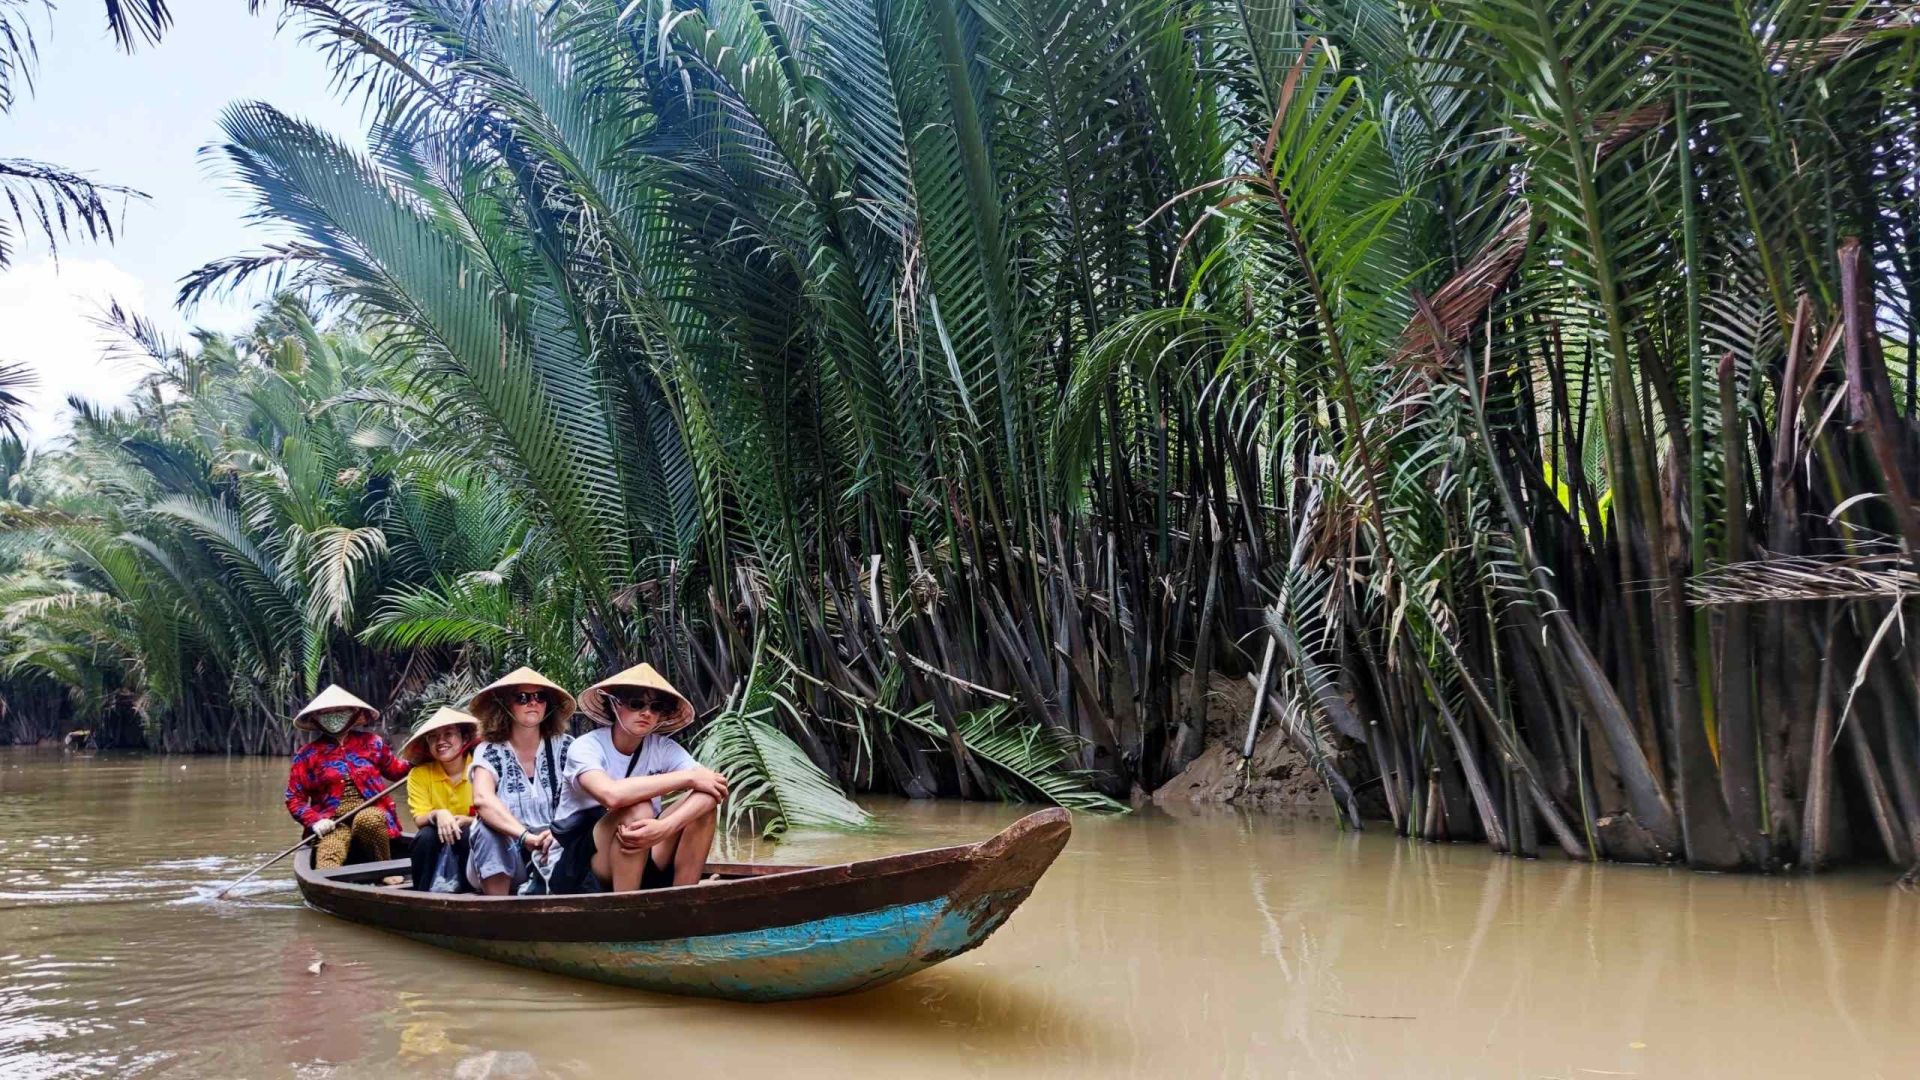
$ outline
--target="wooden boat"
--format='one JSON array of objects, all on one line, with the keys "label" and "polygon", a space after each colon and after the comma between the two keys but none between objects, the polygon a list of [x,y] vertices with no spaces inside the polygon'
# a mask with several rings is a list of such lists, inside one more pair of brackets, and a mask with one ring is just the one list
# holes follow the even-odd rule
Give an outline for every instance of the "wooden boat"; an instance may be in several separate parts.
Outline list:
[{"label": "wooden boat", "polygon": [[898,979],[977,947],[1013,913],[1065,845],[1071,829],[1068,812],[1055,808],[1029,814],[983,842],[827,866],[714,863],[708,869],[722,880],[641,892],[522,897],[496,897],[427,893],[377,884],[385,876],[409,873],[403,859],[316,871],[309,848],[296,855],[295,874],[305,903],[323,912],[465,953],[546,971],[660,992],[747,1001],[793,1000],[853,992]]}]

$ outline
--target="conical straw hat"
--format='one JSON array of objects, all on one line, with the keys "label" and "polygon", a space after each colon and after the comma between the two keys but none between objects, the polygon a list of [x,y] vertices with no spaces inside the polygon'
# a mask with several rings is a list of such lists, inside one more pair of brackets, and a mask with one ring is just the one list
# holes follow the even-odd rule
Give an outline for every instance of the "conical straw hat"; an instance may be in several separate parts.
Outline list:
[{"label": "conical straw hat", "polygon": [[431,757],[424,738],[433,731],[452,726],[465,725],[473,726],[477,736],[479,721],[468,713],[449,707],[442,707],[415,727],[400,750],[400,755],[414,765],[425,764]]},{"label": "conical straw hat", "polygon": [[684,728],[695,720],[692,704],[649,663],[641,663],[600,681],[581,694],[581,709],[598,724],[612,724],[615,719],[609,699],[609,690],[624,688],[642,688],[665,692],[679,699],[679,708],[655,729],[654,734],[667,735]]},{"label": "conical straw hat", "polygon": [[[467,711],[477,717],[483,716],[495,694],[521,685],[533,685],[549,691],[553,696],[549,705],[548,722],[562,725],[576,711],[577,705],[574,696],[548,678],[529,667],[522,666],[496,680],[476,693],[468,702]],[[505,702],[501,701],[494,705],[504,712]]]},{"label": "conical straw hat", "polygon": [[372,722],[379,714],[378,710],[366,702],[335,684],[331,684],[294,716],[294,725],[298,730],[313,731],[320,729],[313,717],[319,713],[350,708],[357,711],[357,718],[349,724],[348,731],[353,727]]}]

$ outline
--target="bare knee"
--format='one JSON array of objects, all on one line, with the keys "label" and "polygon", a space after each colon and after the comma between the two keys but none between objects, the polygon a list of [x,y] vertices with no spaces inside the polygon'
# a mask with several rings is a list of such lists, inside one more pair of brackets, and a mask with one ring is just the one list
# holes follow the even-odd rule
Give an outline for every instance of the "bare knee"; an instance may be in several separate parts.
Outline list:
[{"label": "bare knee", "polygon": [[686,828],[696,830],[712,829],[717,824],[718,812],[718,804],[709,796],[702,794],[696,794],[689,797],[691,801],[686,812],[689,815]]},{"label": "bare knee", "polygon": [[626,825],[653,819],[656,815],[650,802],[642,802],[634,805],[609,812],[603,819],[596,840],[598,849],[614,860],[623,862],[643,858],[647,853],[647,848],[628,849],[621,846],[618,839],[619,830]]},{"label": "bare knee", "polygon": [[650,801],[643,801],[633,805],[608,812],[606,819],[615,827],[633,822],[652,819],[657,816]]}]

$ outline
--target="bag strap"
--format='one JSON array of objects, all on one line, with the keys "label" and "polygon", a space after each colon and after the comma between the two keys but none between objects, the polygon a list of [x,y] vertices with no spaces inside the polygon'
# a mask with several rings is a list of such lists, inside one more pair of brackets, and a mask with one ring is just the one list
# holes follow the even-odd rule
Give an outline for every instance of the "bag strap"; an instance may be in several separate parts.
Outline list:
[{"label": "bag strap", "polygon": [[557,809],[560,799],[560,788],[558,783],[550,736],[542,739],[542,748],[545,754],[545,763],[550,792],[550,814],[557,813]]},{"label": "bag strap", "polygon": [[[637,764],[637,762],[646,744],[646,739],[644,736],[636,749],[630,756],[627,765],[623,778],[630,778]],[[611,736],[609,740],[611,743]]]}]

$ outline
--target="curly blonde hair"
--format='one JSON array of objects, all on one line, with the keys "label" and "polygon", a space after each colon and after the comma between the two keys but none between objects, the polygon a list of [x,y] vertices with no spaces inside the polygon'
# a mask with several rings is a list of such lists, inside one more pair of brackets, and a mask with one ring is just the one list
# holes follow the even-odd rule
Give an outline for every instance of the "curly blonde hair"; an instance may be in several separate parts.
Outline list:
[{"label": "curly blonde hair", "polygon": [[[481,738],[487,742],[502,742],[507,740],[512,729],[510,706],[504,701],[504,695],[512,688],[504,687],[487,693],[475,700],[472,712],[479,721]],[[556,707],[550,691],[542,691],[549,695],[546,701],[547,712],[540,726],[541,738],[548,738],[565,733],[568,729],[568,718]]]}]

